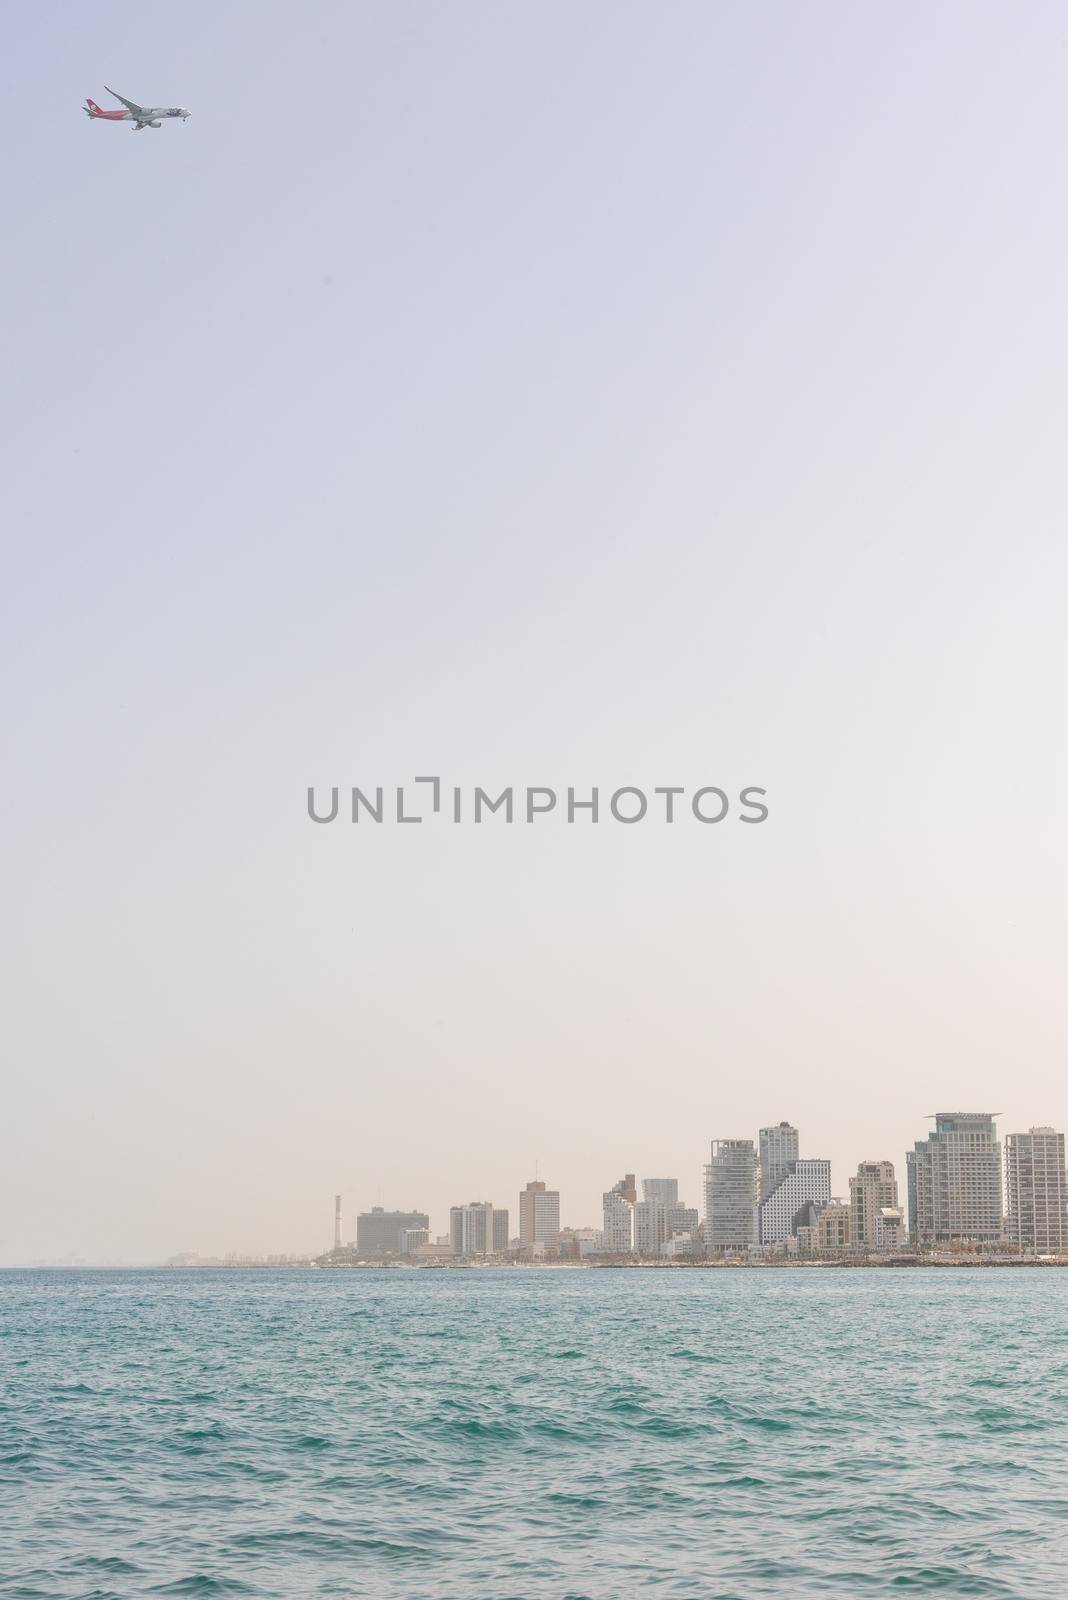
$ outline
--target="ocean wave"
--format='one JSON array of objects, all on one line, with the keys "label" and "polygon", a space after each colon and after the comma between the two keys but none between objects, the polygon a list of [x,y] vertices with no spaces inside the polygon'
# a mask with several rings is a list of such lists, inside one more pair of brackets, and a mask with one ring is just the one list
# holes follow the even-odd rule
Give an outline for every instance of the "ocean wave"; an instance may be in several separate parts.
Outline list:
[{"label": "ocean wave", "polygon": [[[1068,1591],[1064,1463],[1068,1456],[1068,1273],[973,1274],[964,1294],[951,1276],[857,1274],[545,1274],[435,1274],[354,1286],[318,1274],[184,1279],[73,1274],[41,1295],[30,1273],[0,1284],[4,1321],[0,1533],[5,1600],[143,1600],[147,1594],[262,1596],[264,1600],[656,1600],[826,1600],[886,1600],[911,1593],[1044,1600]],[[363,1294],[356,1338],[351,1297]]]}]

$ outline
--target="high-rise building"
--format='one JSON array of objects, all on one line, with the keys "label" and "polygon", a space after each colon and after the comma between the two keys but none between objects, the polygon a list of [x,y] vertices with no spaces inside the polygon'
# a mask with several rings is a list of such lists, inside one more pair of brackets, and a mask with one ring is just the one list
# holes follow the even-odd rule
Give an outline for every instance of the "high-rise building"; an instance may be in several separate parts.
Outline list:
[{"label": "high-rise building", "polygon": [[429,1244],[429,1229],[410,1229],[402,1230],[401,1237],[401,1253],[407,1255],[412,1253],[418,1248]]},{"label": "high-rise building", "polygon": [[851,1231],[852,1209],[851,1204],[843,1200],[831,1199],[819,1212],[816,1228],[816,1238],[817,1248],[821,1251],[833,1251],[846,1249],[851,1243]]},{"label": "high-rise building", "polygon": [[409,1229],[429,1229],[429,1219],[426,1213],[395,1211],[386,1211],[380,1206],[376,1206],[368,1213],[359,1214],[357,1220],[357,1252],[360,1256],[402,1253],[402,1234]]},{"label": "high-rise building", "polygon": [[917,1141],[907,1158],[910,1238],[921,1247],[952,1241],[984,1242],[998,1240],[1002,1234],[1001,1150],[992,1113],[937,1113],[934,1130],[924,1141]]},{"label": "high-rise building", "polygon": [[783,1121],[777,1125],[759,1129],[760,1188],[759,1198],[762,1202],[769,1196],[786,1174],[791,1164],[799,1159],[799,1132],[789,1122]]},{"label": "high-rise building", "polygon": [[644,1199],[634,1205],[634,1248],[641,1254],[647,1256],[659,1256],[661,1249],[667,1238],[666,1208],[661,1201]]},{"label": "high-rise building", "polygon": [[898,1189],[893,1162],[886,1161],[864,1161],[859,1164],[856,1176],[849,1179],[852,1241],[854,1245],[868,1249],[875,1248],[877,1221],[882,1208],[898,1208]]},{"label": "high-rise building", "polygon": [[680,1203],[666,1207],[667,1238],[670,1239],[684,1234],[695,1235],[699,1226],[699,1211]]},{"label": "high-rise building", "polygon": [[783,1244],[797,1233],[798,1227],[814,1225],[820,1211],[831,1200],[831,1166],[828,1159],[799,1159],[791,1161],[775,1188],[761,1201],[759,1209],[759,1234],[761,1243],[767,1245]]},{"label": "high-rise building", "polygon": [[753,1141],[742,1139],[712,1140],[710,1162],[705,1169],[705,1246],[709,1253],[748,1249],[757,1242],[756,1213],[758,1197],[758,1159]]},{"label": "high-rise building", "polygon": [[658,1256],[664,1253],[664,1246],[673,1238],[683,1233],[694,1233],[698,1224],[698,1213],[678,1202],[678,1180],[673,1178],[644,1179],[642,1185],[643,1199],[634,1206],[635,1248],[641,1255]]},{"label": "high-rise building", "polygon": [[1068,1250],[1068,1179],[1065,1168],[1065,1137],[1049,1127],[1033,1127],[1026,1133],[1007,1135],[1005,1139],[1006,1188],[1007,1200],[1006,1237],[1021,1248],[1043,1254],[1057,1254]]},{"label": "high-rise building", "polygon": [[635,1209],[637,1202],[634,1174],[628,1174],[611,1189],[603,1194],[603,1250],[612,1254],[630,1254],[635,1246]]},{"label": "high-rise building", "polygon": [[492,1231],[492,1203],[482,1202],[471,1202],[450,1208],[450,1243],[453,1254],[457,1256],[484,1255],[488,1252]]},{"label": "high-rise building", "polygon": [[452,1207],[450,1211],[450,1242],[453,1255],[461,1257],[482,1257],[504,1253],[508,1247],[508,1210],[494,1208],[491,1202],[471,1202],[465,1205]]},{"label": "high-rise building", "polygon": [[521,1245],[543,1244],[554,1245],[558,1240],[560,1229],[560,1197],[558,1191],[550,1191],[544,1182],[529,1181],[519,1197],[519,1236]]},{"label": "high-rise building", "polygon": [[647,1178],[642,1180],[643,1201],[658,1201],[669,1207],[676,1206],[678,1202],[678,1180],[674,1178]]}]

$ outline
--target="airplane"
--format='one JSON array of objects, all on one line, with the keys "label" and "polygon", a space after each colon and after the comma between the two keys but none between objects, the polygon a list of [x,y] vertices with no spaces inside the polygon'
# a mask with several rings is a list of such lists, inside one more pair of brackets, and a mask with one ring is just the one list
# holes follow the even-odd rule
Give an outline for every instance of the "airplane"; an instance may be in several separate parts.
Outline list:
[{"label": "airplane", "polygon": [[142,107],[106,87],[107,91],[126,108],[122,110],[103,110],[89,97],[84,108],[91,120],[133,121],[135,131],[142,131],[145,127],[160,128],[164,119],[180,119],[184,122],[191,114],[185,107]]}]

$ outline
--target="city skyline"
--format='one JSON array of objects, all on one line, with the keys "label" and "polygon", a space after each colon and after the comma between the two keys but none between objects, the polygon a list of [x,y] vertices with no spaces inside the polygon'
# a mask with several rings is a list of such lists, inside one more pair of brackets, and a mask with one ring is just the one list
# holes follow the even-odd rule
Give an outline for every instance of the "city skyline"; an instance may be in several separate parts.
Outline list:
[{"label": "city skyline", "polygon": [[[936,1113],[933,1130],[906,1152],[902,1173],[889,1157],[862,1159],[843,1185],[833,1180],[828,1160],[801,1156],[801,1131],[787,1120],[760,1129],[757,1139],[711,1139],[712,1165],[704,1164],[703,1206],[688,1207],[677,1177],[626,1174],[602,1194],[601,1227],[590,1218],[564,1219],[560,1191],[541,1178],[526,1180],[514,1208],[484,1200],[450,1205],[444,1234],[429,1211],[344,1203],[343,1194],[332,1196],[333,1241],[325,1252],[360,1261],[411,1255],[438,1257],[443,1246],[460,1258],[520,1254],[531,1261],[554,1257],[558,1241],[567,1236],[578,1255],[706,1256],[803,1250],[802,1255],[846,1247],[881,1255],[899,1248],[934,1250],[957,1243],[1017,1246],[1038,1253],[1068,1251],[1068,1180],[1064,1132],[1042,1124],[1000,1133],[990,1113],[958,1112]],[[184,1247],[165,1255],[167,1264],[192,1265],[198,1261],[291,1265],[321,1255],[307,1245],[299,1250],[259,1252],[229,1248],[220,1254]],[[92,1261],[71,1252],[25,1265],[93,1265]],[[939,1213],[925,1187],[942,1195]],[[154,1255],[129,1264],[147,1266],[161,1259]],[[917,1168],[936,1163],[926,1177]]]},{"label": "city skyline", "polygon": [[[519,1194],[517,1233],[509,1227],[510,1210],[487,1201],[451,1206],[448,1235],[449,1249],[458,1256],[487,1256],[517,1249],[535,1259],[563,1235],[599,1233],[601,1253],[657,1256],[674,1236],[701,1240],[693,1254],[778,1250],[797,1240],[826,1249],[846,1244],[878,1253],[906,1244],[926,1250],[957,1242],[1012,1243],[1035,1250],[1068,1250],[1068,1184],[1064,1133],[1043,1125],[1000,1137],[988,1113],[936,1113],[934,1131],[906,1152],[904,1184],[909,1202],[901,1201],[896,1163],[886,1157],[862,1159],[848,1179],[848,1194],[834,1194],[829,1160],[800,1155],[800,1129],[786,1121],[759,1130],[758,1140],[711,1140],[712,1164],[704,1166],[704,1211],[686,1206],[677,1177],[641,1177],[629,1172],[602,1194],[602,1228],[588,1222],[561,1222],[560,1193],[541,1179],[529,1180]],[[345,1251],[364,1258],[382,1254],[437,1253],[431,1217],[376,1207],[356,1214],[356,1231]],[[950,1156],[939,1177],[916,1180],[919,1159],[940,1159],[949,1140]],[[942,1195],[942,1212],[933,1211],[924,1183]],[[335,1253],[339,1244],[340,1195],[335,1202]],[[953,1141],[960,1142],[963,1154],[952,1155]],[[418,1222],[419,1233],[403,1231]]]},{"label": "city skyline", "polygon": [[[887,1156],[861,1158],[847,1178],[847,1194],[836,1193],[832,1164],[828,1159],[800,1156],[800,1128],[785,1120],[762,1128],[755,1139],[712,1139],[712,1157],[748,1148],[750,1160],[742,1183],[748,1185],[753,1245],[780,1243],[789,1231],[793,1211],[815,1200],[822,1205],[842,1203],[848,1210],[857,1242],[875,1243],[879,1210],[899,1207],[912,1223],[912,1215],[900,1193],[911,1190],[909,1178],[914,1155],[921,1147],[936,1143],[944,1126],[983,1125],[997,1154],[997,1228],[985,1225],[974,1235],[952,1230],[932,1230],[932,1243],[936,1238],[1001,1237],[1012,1214],[1018,1232],[1022,1225],[1019,1192],[1021,1170],[1032,1173],[1037,1163],[1043,1172],[1061,1171],[1058,1203],[1068,1205],[1064,1174],[1065,1134],[1046,1125],[1032,1124],[1026,1131],[997,1134],[996,1120],[987,1113],[939,1113],[924,1119],[936,1125],[926,1139],[915,1141],[898,1162]],[[652,1204],[691,1211],[706,1225],[713,1189],[710,1165],[703,1164],[702,1208],[686,1208],[678,1177],[646,1177],[631,1171],[602,1194],[602,1210],[616,1195],[627,1201],[632,1211],[631,1237],[636,1249],[640,1226],[649,1226],[638,1214]],[[563,1220],[560,1188],[550,1188],[544,1180],[529,1180],[518,1195],[519,1239],[526,1244],[544,1235],[524,1220],[525,1208],[548,1201],[554,1223],[569,1229],[591,1227],[590,1219]],[[796,1196],[782,1194],[793,1178],[800,1178]],[[1015,1210],[1011,1193],[1013,1181],[1017,1184]],[[737,1176],[733,1196],[737,1200]]]},{"label": "city skyline", "polygon": [[[800,1129],[786,1120],[760,1129],[757,1139],[712,1139],[704,1176],[704,1213],[685,1204],[677,1177],[641,1177],[629,1172],[602,1193],[602,1247],[604,1254],[658,1254],[672,1237],[700,1237],[701,1253],[777,1250],[798,1239],[852,1245],[877,1252],[909,1242],[921,1250],[961,1241],[975,1244],[1013,1242],[1032,1249],[1068,1249],[1068,1179],[1063,1132],[1035,1124],[1025,1133],[1006,1132],[1001,1139],[991,1113],[936,1112],[934,1129],[905,1153],[906,1204],[901,1201],[896,1164],[887,1157],[862,1159],[848,1179],[848,1195],[834,1194],[830,1161],[801,1155]],[[509,1242],[526,1250],[556,1241],[560,1233],[592,1232],[589,1223],[561,1225],[560,1193],[541,1180],[529,1180],[519,1196],[519,1234]],[[497,1252],[507,1234],[508,1212],[486,1204],[451,1208],[451,1245],[456,1254]],[[488,1247],[489,1228],[482,1225],[481,1245],[468,1252],[458,1248],[457,1214],[474,1208],[503,1219]]]},{"label": "city skyline", "polygon": [[[817,1192],[850,1208],[852,1225],[868,1229],[855,1237],[875,1240],[875,1212],[881,1205],[899,1205],[912,1226],[907,1198],[914,1154],[931,1143],[940,1118],[959,1116],[989,1122],[987,1113],[932,1113],[920,1120],[935,1126],[898,1155],[866,1155],[845,1168],[826,1158],[800,1157],[802,1168],[829,1168],[827,1175],[808,1176],[798,1202]],[[799,1159],[801,1133],[798,1125],[784,1118],[775,1124],[762,1124],[749,1138],[712,1139],[713,1151],[749,1147],[748,1179],[733,1178],[737,1202],[739,1181],[751,1186],[752,1244],[775,1243],[773,1237],[761,1238],[761,1207]],[[1003,1237],[1013,1217],[1017,1233],[1021,1226],[1019,1172],[1053,1169],[1059,1152],[1063,1171],[1064,1133],[1046,1123],[1031,1122],[1021,1127],[998,1132],[1001,1220],[997,1231],[987,1227],[988,1238]],[[358,1184],[352,1190],[331,1195],[330,1216],[335,1238],[340,1227],[345,1246],[361,1245],[369,1255],[377,1252],[370,1230],[362,1240],[356,1222],[362,1218],[371,1230],[377,1216],[404,1221],[394,1225],[427,1230],[431,1241],[449,1232],[452,1213],[476,1203],[449,1200],[437,1214],[433,1205],[404,1212],[377,1198],[369,1203],[361,1199]],[[180,1254],[247,1258],[305,1258],[328,1246],[319,1221],[302,1239],[294,1229],[283,1247],[275,1237],[257,1249],[226,1238],[226,1226],[215,1218],[212,1242],[185,1237],[150,1249],[135,1258],[101,1254],[95,1258],[117,1266],[125,1260],[138,1266]],[[509,1217],[509,1238],[524,1239],[524,1206],[532,1202],[550,1207],[548,1215],[563,1230],[600,1229],[605,1191],[585,1211],[562,1184],[550,1186],[545,1179],[528,1179],[521,1187],[496,1185],[507,1204],[480,1201],[499,1217]],[[632,1185],[634,1214],[627,1224],[637,1239],[641,1206],[654,1198],[684,1208],[687,1191],[700,1198],[699,1206],[689,1208],[705,1228],[708,1212],[710,1167],[704,1160],[700,1179],[688,1184],[685,1176],[647,1177],[637,1168],[613,1186]],[[36,1261],[93,1263],[93,1253],[71,1249],[57,1253],[40,1251],[0,1262],[0,1266],[20,1266]],[[587,1173],[578,1194],[595,1191],[597,1178]],[[1068,1179],[1057,1190],[1058,1203],[1068,1205]],[[764,1168],[759,1160],[762,1147],[771,1157]],[[783,1220],[779,1217],[777,1238],[783,1237]],[[537,1238],[549,1222],[538,1221]],[[867,1190],[859,1183],[867,1168]],[[889,1177],[879,1171],[889,1165],[893,1170]],[[1015,1211],[1011,1185],[1017,1183]],[[1033,1200],[1030,1225],[1035,1227]],[[993,1118],[994,1128],[1005,1119]]]}]

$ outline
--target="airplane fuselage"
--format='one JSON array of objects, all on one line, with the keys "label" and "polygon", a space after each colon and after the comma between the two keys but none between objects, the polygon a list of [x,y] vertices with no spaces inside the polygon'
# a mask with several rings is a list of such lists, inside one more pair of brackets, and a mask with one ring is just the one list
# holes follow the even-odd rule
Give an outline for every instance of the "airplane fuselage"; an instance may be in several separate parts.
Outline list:
[{"label": "airplane fuselage", "polygon": [[135,110],[125,105],[122,109],[104,110],[90,99],[84,108],[91,120],[127,121],[133,124],[137,132],[147,127],[160,128],[164,120],[179,119],[184,122],[190,114],[185,107],[139,107]]}]

